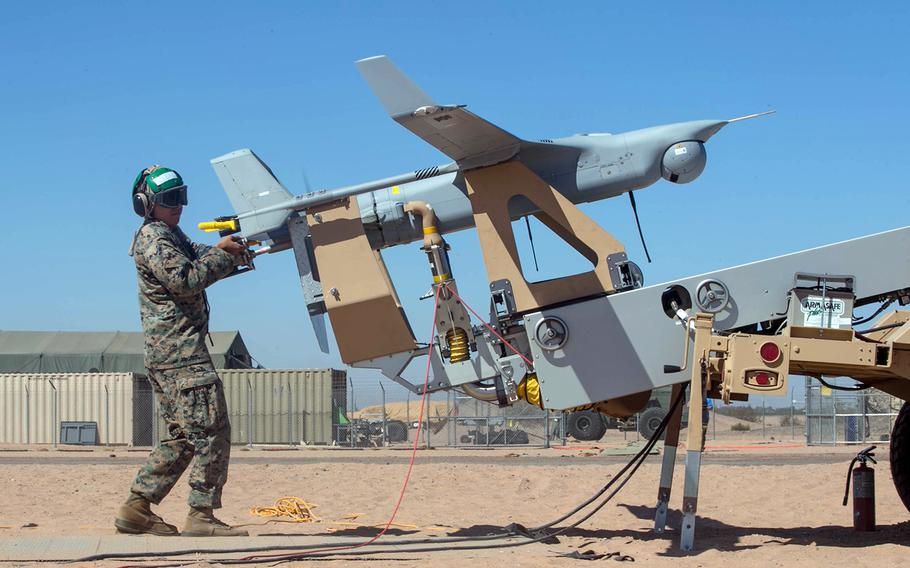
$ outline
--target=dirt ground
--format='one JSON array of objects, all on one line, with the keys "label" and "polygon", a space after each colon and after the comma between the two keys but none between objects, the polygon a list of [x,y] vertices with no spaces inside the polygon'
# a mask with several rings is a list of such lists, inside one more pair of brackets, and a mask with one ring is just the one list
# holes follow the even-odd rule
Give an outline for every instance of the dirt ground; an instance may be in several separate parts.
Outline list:
[{"label": "dirt ground", "polygon": [[[558,537],[558,542],[492,550],[399,553],[359,558],[375,566],[489,566],[495,563],[535,567],[585,565],[584,561],[559,556],[570,552],[620,553],[645,566],[725,568],[732,566],[906,566],[910,545],[910,514],[898,500],[886,460],[876,467],[877,533],[854,533],[850,507],[841,507],[847,463],[857,448],[806,448],[780,443],[753,447],[720,443],[706,453],[702,469],[695,553],[678,552],[679,513],[671,513],[669,530],[662,536],[651,531],[659,470],[659,456],[652,456],[618,496],[592,518]],[[515,522],[532,527],[550,520],[589,497],[620,469],[622,462],[600,452],[606,446],[574,445],[563,449],[421,450],[396,522],[417,527],[394,530],[387,539],[484,534]],[[385,522],[396,501],[406,469],[407,450],[342,450],[325,448],[278,452],[236,449],[220,517],[234,524],[261,522],[249,513],[249,507],[269,505],[281,496],[297,496],[318,505],[319,524],[273,524],[248,527],[253,535],[300,534],[372,536],[376,530],[332,523],[354,513],[364,525]],[[113,535],[112,519],[144,454],[120,448],[82,452],[46,451],[8,452],[0,450],[0,539],[45,535]],[[157,510],[166,519],[180,524],[185,513],[186,484],[182,481]],[[683,466],[677,465],[672,507],[680,507]],[[333,565],[348,565],[353,558],[319,561]],[[237,546],[255,546],[255,539],[244,539]],[[111,567],[124,563],[112,561],[94,564]]]}]

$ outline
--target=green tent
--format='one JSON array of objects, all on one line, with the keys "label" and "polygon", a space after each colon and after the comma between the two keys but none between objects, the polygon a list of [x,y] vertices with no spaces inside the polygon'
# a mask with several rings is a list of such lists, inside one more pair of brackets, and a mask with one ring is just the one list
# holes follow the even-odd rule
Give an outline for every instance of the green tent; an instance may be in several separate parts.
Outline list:
[{"label": "green tent", "polygon": [[[27,331],[0,331],[0,373],[76,373],[99,372],[124,372],[145,373],[143,335],[139,332],[49,332]],[[213,345],[206,343],[216,368],[252,368],[250,355],[238,331],[211,332]]]}]

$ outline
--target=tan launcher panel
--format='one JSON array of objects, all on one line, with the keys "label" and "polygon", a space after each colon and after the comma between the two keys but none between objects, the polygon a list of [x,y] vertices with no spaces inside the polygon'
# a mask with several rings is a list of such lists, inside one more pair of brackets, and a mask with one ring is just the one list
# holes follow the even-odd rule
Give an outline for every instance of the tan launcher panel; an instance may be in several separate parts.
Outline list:
[{"label": "tan launcher panel", "polygon": [[712,395],[725,401],[742,400],[744,395],[763,394],[782,396],[788,394],[787,379],[789,374],[811,376],[846,376],[905,400],[910,399],[910,312],[896,311],[879,321],[877,327],[898,326],[868,335],[856,333],[851,329],[833,329],[802,327],[788,327],[781,335],[767,335],[736,333],[724,336],[712,333],[713,316],[701,313],[695,315],[695,373],[700,366],[706,371],[708,390]]},{"label": "tan launcher panel", "polygon": [[[614,291],[607,259],[612,254],[625,252],[623,245],[604,230],[560,193],[519,161],[511,161],[493,166],[465,172],[465,178],[489,281],[508,280],[511,284],[516,310],[522,313],[557,303]],[[540,209],[535,217],[591,262],[594,267],[592,271],[538,283],[527,282],[523,276],[517,247],[511,225],[512,219],[509,210],[509,200],[522,195]]]},{"label": "tan launcher panel", "polygon": [[416,349],[416,341],[403,312],[380,253],[372,249],[365,234],[356,198],[348,198],[335,205],[310,210],[307,216],[327,309],[342,360],[347,364]]}]

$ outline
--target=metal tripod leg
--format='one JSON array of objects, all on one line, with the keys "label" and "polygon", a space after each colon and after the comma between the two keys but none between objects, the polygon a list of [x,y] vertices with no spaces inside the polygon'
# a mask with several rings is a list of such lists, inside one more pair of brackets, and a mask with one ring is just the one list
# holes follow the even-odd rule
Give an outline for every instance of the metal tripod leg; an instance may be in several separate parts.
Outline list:
[{"label": "metal tripod leg", "polygon": [[[669,502],[676,459],[683,405],[681,401],[668,420],[663,449],[663,453],[658,495],[655,517],[654,532],[663,533],[666,526]],[[676,401],[679,396],[683,391],[683,384],[678,384],[673,386],[670,399],[671,403]]]},{"label": "metal tripod leg", "polygon": [[695,319],[695,341],[690,390],[687,432],[687,449],[682,510],[683,515],[680,546],[683,551],[693,551],[701,459],[704,446],[704,423],[705,385],[707,377],[707,369],[708,341],[710,337],[713,318],[705,314],[698,314]]},{"label": "metal tripod leg", "polygon": [[700,363],[696,363],[695,370],[699,379],[692,381],[689,405],[689,416],[687,428],[687,448],[682,507],[683,515],[680,546],[682,550],[691,551],[694,546],[694,540],[701,458],[703,449],[703,439],[702,424],[704,397],[703,398]]}]

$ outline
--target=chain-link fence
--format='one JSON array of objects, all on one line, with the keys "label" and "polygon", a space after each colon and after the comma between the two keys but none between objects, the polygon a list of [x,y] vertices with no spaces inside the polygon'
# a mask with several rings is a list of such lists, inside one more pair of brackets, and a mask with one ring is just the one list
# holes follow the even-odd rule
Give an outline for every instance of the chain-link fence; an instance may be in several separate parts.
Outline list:
[{"label": "chain-link fence", "polygon": [[[414,442],[421,398],[389,382],[363,377],[355,381],[340,371],[295,370],[249,371],[225,371],[225,383],[234,443],[248,445],[280,445],[321,444],[354,447],[396,446]],[[0,424],[0,441],[7,443],[65,444],[74,434],[85,443],[153,446],[166,432],[151,386],[143,376],[122,376],[96,377],[57,375],[23,377],[4,391],[10,415],[19,419]],[[647,439],[666,411],[669,402],[654,396],[640,414],[622,422],[590,411],[567,413],[541,410],[524,402],[502,408],[493,403],[479,401],[454,391],[429,394],[422,417],[421,445],[432,447],[483,447],[506,446],[544,447],[572,443],[624,443]],[[806,389],[807,410],[791,396],[789,401],[756,396],[748,405],[718,406],[710,411],[706,440],[720,444],[755,443],[782,441],[816,444],[886,442],[901,402],[877,391],[848,392],[830,391],[815,384]],[[372,404],[359,406],[358,399]]]},{"label": "chain-link fence", "polygon": [[807,409],[806,414],[806,425],[807,441],[808,445],[822,445],[884,443],[889,442],[893,424],[904,401],[875,389],[852,391],[839,389],[850,389],[853,381],[829,381],[833,388],[816,383],[807,383],[806,392]]},{"label": "chain-link fence", "polygon": [[543,447],[549,446],[556,435],[564,430],[561,413],[551,413],[522,402],[505,408],[458,394],[453,391],[433,393],[427,396],[421,418],[419,397],[407,395],[405,400],[386,401],[385,390],[381,386],[383,399],[380,403],[355,410],[349,407],[337,429],[336,444],[354,447],[401,445],[412,443],[420,420],[421,444],[427,447],[492,446],[506,446],[527,445]]}]

